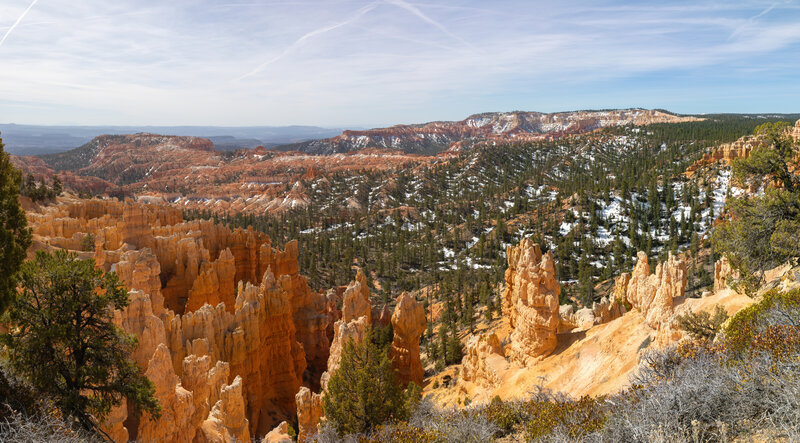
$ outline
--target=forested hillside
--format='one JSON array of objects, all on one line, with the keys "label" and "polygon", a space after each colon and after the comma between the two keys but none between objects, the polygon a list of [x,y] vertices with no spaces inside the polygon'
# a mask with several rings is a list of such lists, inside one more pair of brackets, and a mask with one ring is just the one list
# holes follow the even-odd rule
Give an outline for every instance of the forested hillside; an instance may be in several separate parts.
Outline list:
[{"label": "forested hillside", "polygon": [[[759,117],[714,114],[704,121],[606,129],[594,134],[546,142],[479,147],[458,156],[409,169],[354,173],[350,171],[305,180],[298,184],[309,191],[309,206],[278,215],[187,213],[188,217],[213,218],[234,226],[253,226],[280,242],[299,237],[301,245],[301,264],[315,289],[345,284],[355,263],[371,273],[385,300],[401,290],[414,290],[434,284],[434,299],[449,300],[464,323],[473,321],[473,304],[493,305],[493,286],[501,280],[505,264],[505,247],[525,237],[534,237],[547,249],[553,249],[560,280],[566,284],[562,302],[573,296],[587,305],[603,294],[594,293],[595,284],[630,269],[637,250],[646,250],[651,257],[664,256],[669,251],[690,250],[695,256],[703,246],[705,234],[722,209],[729,191],[729,169],[714,167],[690,179],[683,172],[711,148],[751,133],[758,124],[793,116]],[[690,274],[690,290],[709,284],[713,256]]]}]

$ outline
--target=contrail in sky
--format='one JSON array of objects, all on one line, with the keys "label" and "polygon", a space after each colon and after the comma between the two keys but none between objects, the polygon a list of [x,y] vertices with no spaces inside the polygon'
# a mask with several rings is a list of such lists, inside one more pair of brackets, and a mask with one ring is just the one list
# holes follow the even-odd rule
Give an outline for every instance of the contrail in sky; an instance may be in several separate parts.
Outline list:
[{"label": "contrail in sky", "polygon": [[765,15],[770,12],[777,7],[777,4],[773,4],[754,16],[750,17],[745,23],[737,27],[731,34],[728,39],[729,40],[741,33],[746,28],[750,25],[757,19]]},{"label": "contrail in sky", "polygon": [[351,17],[344,21],[324,27],[309,32],[298,39],[278,55],[256,67],[256,68],[236,79],[237,81],[251,76],[255,74],[284,57],[305,43],[305,41],[318,35],[326,33],[338,28],[345,26],[355,21],[375,8],[377,4],[373,3],[360,9]]},{"label": "contrail in sky", "polygon": [[22,20],[31,9],[39,0],[33,0],[31,4],[28,7],[19,17],[13,25],[7,30],[5,34],[0,41],[0,47],[6,39]]},{"label": "contrail in sky", "polygon": [[454,39],[462,43],[468,47],[472,48],[471,44],[462,38],[449,31],[445,26],[426,15],[418,8],[404,0],[386,0],[386,2],[406,10],[424,21],[437,28],[444,33]]}]

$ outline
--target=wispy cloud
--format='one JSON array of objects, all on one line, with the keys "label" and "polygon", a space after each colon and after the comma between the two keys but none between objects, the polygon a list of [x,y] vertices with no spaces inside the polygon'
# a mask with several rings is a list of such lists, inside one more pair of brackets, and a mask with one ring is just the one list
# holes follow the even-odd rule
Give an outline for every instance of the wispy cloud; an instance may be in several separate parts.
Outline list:
[{"label": "wispy cloud", "polygon": [[0,40],[0,48],[5,41],[12,32],[19,24],[27,14],[39,0],[33,0],[30,4],[22,13],[13,24],[9,28]]},{"label": "wispy cloud", "polygon": [[680,112],[701,111],[791,110],[800,100],[795,74],[800,70],[800,8],[797,2],[701,0],[644,5],[640,2],[577,0],[568,4],[520,0],[461,0],[447,4],[423,0],[382,0],[232,1],[224,5],[210,0],[83,0],[50,0],[37,6],[30,0],[3,0],[0,4],[0,32],[4,32],[0,61],[0,120],[36,123],[184,124],[268,124],[373,125],[463,117],[476,111],[513,109],[550,110],[628,105],[664,107]]},{"label": "wispy cloud", "polygon": [[373,3],[361,8],[348,18],[343,21],[316,29],[303,35],[280,53],[274,57],[266,61],[247,73],[236,79],[239,80],[252,76],[261,71],[270,65],[278,61],[297,49],[310,39],[348,25],[356,21],[376,7],[376,3]]},{"label": "wispy cloud", "polygon": [[471,48],[473,47],[470,43],[457,35],[454,34],[443,25],[422,12],[419,8],[403,0],[386,0],[387,3],[394,5],[406,10],[422,20],[423,21],[433,26],[445,34],[457,41]]},{"label": "wispy cloud", "polygon": [[775,2],[757,14],[751,17],[740,25],[736,27],[729,37],[729,40],[737,36],[743,31],[752,25],[755,21],[769,13],[773,10],[778,6]]}]

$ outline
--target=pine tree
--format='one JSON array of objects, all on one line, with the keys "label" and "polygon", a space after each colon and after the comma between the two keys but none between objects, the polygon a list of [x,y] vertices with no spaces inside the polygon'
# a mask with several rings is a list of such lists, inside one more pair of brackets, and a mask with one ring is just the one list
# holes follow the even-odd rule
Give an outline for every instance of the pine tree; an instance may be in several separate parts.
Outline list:
[{"label": "pine tree", "polygon": [[457,331],[454,324],[453,324],[450,331],[449,336],[447,339],[446,348],[447,346],[447,357],[446,362],[448,365],[452,364],[456,364],[460,363],[463,356],[463,349],[460,340],[459,340]]},{"label": "pine tree", "polygon": [[80,260],[76,254],[58,250],[53,255],[39,250],[35,260],[24,264],[20,273],[20,293],[9,309],[8,316],[13,327],[3,337],[3,341],[8,347],[10,364],[20,374],[24,375],[37,390],[51,399],[64,415],[72,417],[87,430],[99,432],[99,424],[115,405],[119,405],[124,397],[133,406],[149,412],[153,418],[160,414],[160,407],[155,397],[155,386],[128,357],[137,344],[136,336],[127,334],[113,323],[113,309],[124,309],[128,304],[128,291],[120,285],[116,274],[103,272],[95,267],[94,260]]},{"label": "pine tree", "polygon": [[367,432],[376,426],[392,420],[405,420],[422,395],[419,387],[411,383],[405,393],[399,385],[386,350],[379,347],[372,341],[372,332],[368,330],[363,342],[357,343],[350,339],[345,343],[342,354],[340,367],[332,374],[328,384],[327,394],[323,398],[323,410],[327,419],[334,424],[341,435]]},{"label": "pine tree", "polygon": [[21,184],[21,174],[13,167],[9,156],[4,150],[4,146],[0,138],[0,314],[4,312],[15,296],[17,283],[17,274],[25,258],[26,251],[31,243],[31,233],[27,226],[25,214],[19,203],[19,191]]}]

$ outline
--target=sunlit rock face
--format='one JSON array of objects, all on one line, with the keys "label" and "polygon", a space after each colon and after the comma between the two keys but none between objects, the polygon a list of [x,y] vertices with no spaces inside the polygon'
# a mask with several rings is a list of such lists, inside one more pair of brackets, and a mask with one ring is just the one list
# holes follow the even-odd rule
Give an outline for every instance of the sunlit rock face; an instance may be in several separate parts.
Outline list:
[{"label": "sunlit rock face", "polygon": [[317,432],[317,425],[322,415],[322,395],[318,393],[312,393],[307,387],[302,387],[296,395],[297,414],[298,422],[298,441],[303,441]]},{"label": "sunlit rock face", "polygon": [[506,284],[503,299],[510,324],[513,329],[511,340],[507,353],[511,360],[524,364],[548,355],[554,351],[557,345],[556,335],[559,327],[559,296],[561,289],[556,277],[555,267],[551,253],[542,254],[540,247],[526,238],[517,246],[507,248],[508,266],[505,275]]},{"label": "sunlit rock face", "polygon": [[364,273],[359,269],[355,279],[344,291],[342,299],[342,318],[334,324],[334,337],[331,344],[326,371],[322,374],[321,381],[322,392],[327,390],[327,385],[331,375],[339,368],[345,343],[350,339],[357,343],[363,341],[368,329],[372,327],[372,310],[369,298],[369,290]]},{"label": "sunlit rock face", "polygon": [[682,334],[675,326],[674,299],[684,296],[687,282],[687,270],[685,261],[675,256],[670,253],[666,262],[660,263],[656,266],[655,273],[651,274],[647,256],[644,252],[640,251],[637,256],[637,263],[632,273],[628,276],[624,274],[616,280],[615,294],[625,294],[626,300],[645,317],[645,323],[651,328],[657,331],[656,338],[656,344],[665,344],[675,340]]},{"label": "sunlit rock face", "polygon": [[626,289],[626,299],[635,308],[642,312],[646,319],[647,324],[654,329],[658,329],[659,325],[668,320],[673,315],[673,300],[684,295],[687,279],[686,263],[670,254],[667,261],[657,265],[655,273],[651,274],[647,256],[644,252],[639,252],[637,256],[637,263],[632,273]]},{"label": "sunlit rock face", "polygon": [[501,376],[498,369],[507,366],[501,342],[495,333],[487,333],[483,334],[471,336],[465,347],[465,353],[462,363],[461,378],[465,381],[471,382],[483,387],[489,388],[494,387],[499,384],[501,380]]},{"label": "sunlit rock face", "polygon": [[426,326],[426,321],[424,307],[415,300],[414,296],[404,292],[397,300],[397,304],[391,318],[394,336],[390,351],[390,355],[393,365],[396,370],[399,381],[405,385],[412,381],[422,387],[424,372],[421,362],[419,342]]}]

